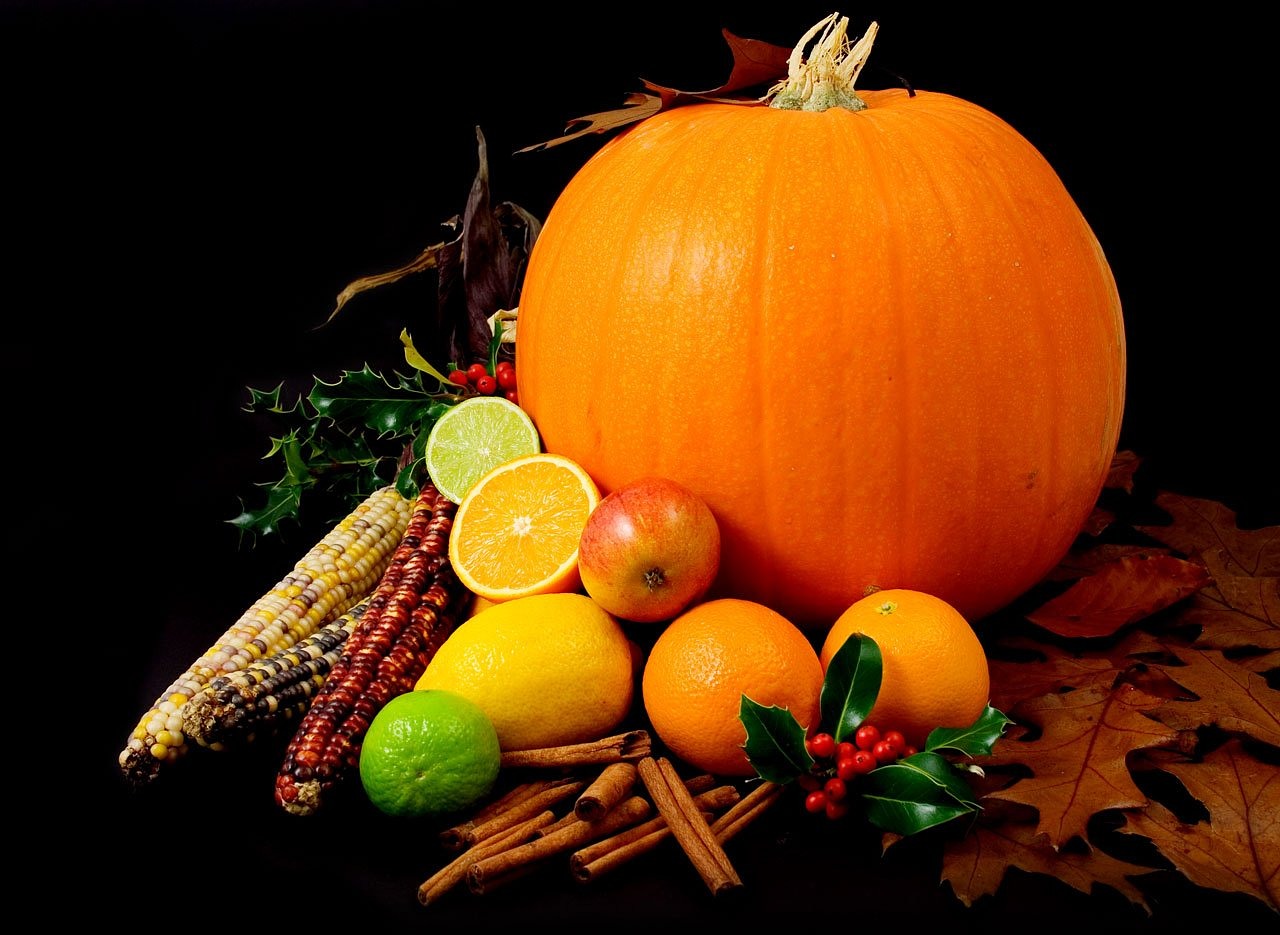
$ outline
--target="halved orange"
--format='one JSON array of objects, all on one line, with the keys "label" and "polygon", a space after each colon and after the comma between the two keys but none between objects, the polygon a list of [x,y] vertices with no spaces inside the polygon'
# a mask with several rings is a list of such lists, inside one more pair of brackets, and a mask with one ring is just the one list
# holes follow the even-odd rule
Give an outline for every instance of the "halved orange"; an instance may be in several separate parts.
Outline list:
[{"label": "halved orange", "polygon": [[539,453],[514,458],[489,470],[473,484],[458,507],[449,540],[449,558],[462,584],[480,597],[499,602],[537,594],[576,591],[581,584],[577,566],[579,542],[586,520],[601,498],[595,482],[577,462],[557,454]]}]

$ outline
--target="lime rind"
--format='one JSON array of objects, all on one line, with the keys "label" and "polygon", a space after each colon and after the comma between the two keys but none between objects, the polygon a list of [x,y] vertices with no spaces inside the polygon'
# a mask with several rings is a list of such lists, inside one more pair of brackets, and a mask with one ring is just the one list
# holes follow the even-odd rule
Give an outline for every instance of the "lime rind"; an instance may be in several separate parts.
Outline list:
[{"label": "lime rind", "polygon": [[453,502],[460,503],[476,480],[492,468],[515,458],[541,452],[541,441],[532,419],[517,405],[501,397],[472,397],[457,404],[439,418],[429,434],[425,451],[425,463],[429,477],[440,493]]}]

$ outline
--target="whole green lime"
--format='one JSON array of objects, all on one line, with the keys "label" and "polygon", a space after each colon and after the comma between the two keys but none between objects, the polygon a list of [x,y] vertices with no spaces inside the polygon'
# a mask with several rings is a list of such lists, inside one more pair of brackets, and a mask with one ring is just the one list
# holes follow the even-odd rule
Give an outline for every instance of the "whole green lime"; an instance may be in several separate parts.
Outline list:
[{"label": "whole green lime", "polygon": [[476,803],[492,789],[499,772],[501,754],[496,729],[480,707],[458,693],[445,690],[416,690],[394,697],[376,714],[367,731],[359,759],[359,773],[365,793],[374,806],[388,815],[410,817],[436,817],[449,815]]}]

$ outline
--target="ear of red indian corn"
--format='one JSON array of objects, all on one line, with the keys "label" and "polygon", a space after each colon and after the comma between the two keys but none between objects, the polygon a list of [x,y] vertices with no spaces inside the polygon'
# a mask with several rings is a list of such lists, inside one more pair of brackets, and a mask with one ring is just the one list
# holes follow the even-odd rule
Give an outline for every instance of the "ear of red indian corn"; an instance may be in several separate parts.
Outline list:
[{"label": "ear of red indian corn", "polygon": [[291,814],[310,815],[320,808],[325,794],[357,770],[362,741],[373,718],[389,700],[413,689],[432,656],[457,623],[467,593],[455,575],[447,557],[448,537],[457,506],[429,486],[423,490],[401,545],[373,595],[369,608],[344,646],[343,652],[307,711],[289,745],[275,783],[276,802]]},{"label": "ear of red indian corn", "polygon": [[188,741],[217,750],[252,742],[258,735],[277,734],[301,716],[341,655],[344,644],[369,606],[370,598],[366,597],[340,617],[331,621],[295,645],[239,671],[216,677],[190,700],[183,710],[183,731]]},{"label": "ear of red indian corn", "polygon": [[170,684],[138,722],[119,758],[125,777],[137,786],[153,780],[163,765],[179,758],[189,747],[182,729],[185,705],[205,685],[219,675],[242,670],[256,660],[270,656],[306,638],[327,620],[346,611],[370,591],[381,577],[407,525],[412,506],[392,485],[371,494],[297,562],[292,571],[255,602],[208,650]]}]

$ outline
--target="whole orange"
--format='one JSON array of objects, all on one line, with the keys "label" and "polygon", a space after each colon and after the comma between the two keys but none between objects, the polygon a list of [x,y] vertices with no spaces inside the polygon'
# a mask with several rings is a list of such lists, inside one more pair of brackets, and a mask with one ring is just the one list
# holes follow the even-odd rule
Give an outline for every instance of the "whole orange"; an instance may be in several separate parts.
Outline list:
[{"label": "whole orange", "polygon": [[989,669],[985,652],[969,622],[950,604],[934,595],[904,588],[878,591],[852,604],[831,626],[819,655],[824,673],[836,652],[853,633],[871,637],[879,647],[883,662],[882,682],[876,702],[866,720],[883,730],[898,729],[910,745],[921,747],[930,731],[937,727],[967,727],[975,721],[988,704],[990,693]]},{"label": "whole orange", "polygon": [[749,776],[755,774],[743,750],[747,735],[739,717],[742,694],[762,705],[788,708],[801,726],[816,727],[820,716],[819,702],[823,672],[817,653],[802,631],[779,613],[759,603],[728,598],[700,603],[671,622],[653,645],[642,676],[642,693],[647,714],[658,737],[677,756],[699,769],[722,776]]}]

